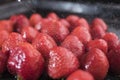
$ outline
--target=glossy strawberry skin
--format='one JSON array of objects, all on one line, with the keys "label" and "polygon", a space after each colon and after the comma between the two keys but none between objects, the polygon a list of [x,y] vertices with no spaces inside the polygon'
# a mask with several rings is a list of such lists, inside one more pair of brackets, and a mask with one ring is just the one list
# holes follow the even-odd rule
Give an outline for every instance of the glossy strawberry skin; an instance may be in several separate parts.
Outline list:
[{"label": "glossy strawberry skin", "polygon": [[100,25],[97,25],[92,28],[91,29],[91,34],[93,39],[98,39],[103,38],[104,34],[105,36],[105,31],[103,29]]},{"label": "glossy strawberry skin", "polygon": [[60,44],[66,37],[69,33],[69,30],[62,24],[58,21],[54,20],[51,20],[47,22],[46,25],[43,26],[41,30],[42,33],[45,33],[51,36],[56,42],[56,43]]},{"label": "glossy strawberry skin", "polygon": [[49,58],[49,52],[53,47],[57,46],[57,45],[53,39],[53,38],[48,35],[43,33],[39,33],[35,38],[32,43],[32,44],[37,50],[41,52],[44,58],[47,59]]},{"label": "glossy strawberry skin", "polygon": [[110,50],[114,48],[118,45],[119,41],[119,38],[118,37],[115,33],[109,32],[107,33],[103,36],[103,39],[107,42],[108,46],[109,51]]},{"label": "glossy strawberry skin", "polygon": [[14,50],[10,55],[9,57],[7,66],[10,73],[16,75],[16,74],[21,78],[23,79],[21,80],[37,80],[42,73],[44,66],[44,60],[42,56],[33,46],[28,43],[24,43],[20,44],[14,48]]},{"label": "glossy strawberry skin", "polygon": [[92,22],[92,27],[94,27],[98,25],[105,31],[106,31],[108,27],[107,28],[107,24],[102,20],[104,19],[99,18],[95,18]]},{"label": "glossy strawberry skin", "polygon": [[48,19],[55,20],[59,20],[59,18],[56,13],[52,12],[48,14],[47,17]]},{"label": "glossy strawberry skin", "polygon": [[79,19],[79,17],[75,15],[70,15],[66,17],[66,20],[70,23],[70,27],[69,30],[71,31],[76,27],[76,23]]},{"label": "glossy strawberry skin", "polygon": [[5,71],[7,67],[6,68],[8,56],[5,54],[0,50],[0,74],[1,74]]},{"label": "glossy strawberry skin", "polygon": [[85,52],[85,48],[83,44],[77,37],[73,35],[69,35],[69,37],[68,35],[62,43],[61,46],[66,48],[72,52],[74,55],[75,53],[75,55],[79,60],[81,58],[81,54],[82,56]]},{"label": "glossy strawberry skin", "polygon": [[10,53],[16,45],[19,45],[20,43],[25,41],[22,36],[18,33],[12,32],[8,37],[8,39],[4,41],[4,43],[2,45],[2,51],[5,53]]},{"label": "glossy strawberry skin", "polygon": [[55,47],[50,51],[49,55],[48,70],[48,72],[49,76],[53,78],[53,79],[57,79],[68,76],[70,74],[76,70],[76,68],[77,70],[79,66],[79,62],[75,55],[73,53],[66,49],[61,47]]},{"label": "glossy strawberry skin", "polygon": [[76,25],[76,27],[79,26],[87,28],[89,31],[90,29],[89,25],[86,19],[84,18],[79,18],[81,19],[77,20]]},{"label": "glossy strawberry skin", "polygon": [[94,80],[93,76],[88,72],[78,69],[79,70],[77,70],[71,74],[70,74],[66,80]]},{"label": "glossy strawberry skin", "polygon": [[93,48],[97,48],[101,50],[106,54],[108,51],[108,46],[106,41],[102,39],[94,39],[96,40],[91,40],[87,45],[87,47],[88,51],[92,49]]},{"label": "glossy strawberry skin", "polygon": [[29,21],[32,27],[33,26],[34,27],[38,22],[39,24],[39,22],[42,18],[42,16],[40,15],[41,14],[35,13],[31,15]]},{"label": "glossy strawberry skin", "polygon": [[65,19],[60,19],[59,21],[65,26],[69,29],[70,27],[70,23]]},{"label": "glossy strawberry skin", "polygon": [[110,70],[112,74],[120,74],[120,44],[119,42],[118,46],[117,46],[109,51],[109,53],[107,53],[107,55],[109,62],[110,66]]},{"label": "glossy strawberry skin", "polygon": [[85,61],[81,63],[83,63],[82,66],[82,67],[84,70],[89,72],[94,76],[95,80],[103,80],[106,76],[109,68],[109,64],[106,56],[105,53],[103,53],[100,49],[94,48],[93,49],[89,51],[83,61]]},{"label": "glossy strawberry skin", "polygon": [[24,39],[27,39],[25,40],[31,43],[38,33],[38,31],[32,27],[30,26],[26,27],[24,27],[21,32],[21,36],[22,35]]},{"label": "glossy strawberry skin", "polygon": [[77,36],[81,42],[85,45],[92,39],[91,36],[91,35],[87,28],[78,26],[79,27],[77,27],[73,30],[71,34]]},{"label": "glossy strawberry skin", "polygon": [[0,31],[3,30],[5,30],[10,33],[11,32],[13,31],[13,26],[11,21],[9,20],[1,20],[0,23]]},{"label": "glossy strawberry skin", "polygon": [[4,41],[8,39],[9,33],[5,30],[1,30],[0,33],[0,48],[2,48],[2,43],[3,45]]},{"label": "glossy strawberry skin", "polygon": [[15,23],[14,24],[14,31],[19,32],[20,33],[23,27],[30,26],[30,25],[29,21],[27,17],[21,14],[22,15],[17,15],[17,18]]}]

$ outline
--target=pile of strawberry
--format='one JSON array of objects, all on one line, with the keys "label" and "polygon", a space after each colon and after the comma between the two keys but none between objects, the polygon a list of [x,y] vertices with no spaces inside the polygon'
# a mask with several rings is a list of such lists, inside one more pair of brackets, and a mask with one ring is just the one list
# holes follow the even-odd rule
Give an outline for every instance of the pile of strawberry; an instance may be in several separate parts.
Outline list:
[{"label": "pile of strawberry", "polygon": [[41,79],[42,76],[45,76],[49,78],[45,80],[58,80],[62,79],[69,80],[104,80],[104,79],[108,73],[109,72],[110,72],[114,75],[119,75],[120,73],[120,44],[118,36],[114,33],[112,32],[108,32],[108,27],[106,23],[101,19],[99,18],[95,18],[89,25],[85,18],[79,17],[75,15],[70,15],[65,18],[61,18],[59,17],[54,13],[50,13],[45,17],[44,18],[39,14],[35,13],[31,15],[29,19],[25,16],[21,14],[12,16],[9,19],[5,20],[0,20],[0,72],[1,76],[5,71],[7,71],[11,74],[17,76],[17,80],[36,80]]}]

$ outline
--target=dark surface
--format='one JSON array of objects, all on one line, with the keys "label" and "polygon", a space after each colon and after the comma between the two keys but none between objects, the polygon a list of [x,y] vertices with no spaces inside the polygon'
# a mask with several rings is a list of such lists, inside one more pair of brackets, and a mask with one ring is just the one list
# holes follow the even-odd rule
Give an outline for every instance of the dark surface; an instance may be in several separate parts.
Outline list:
[{"label": "dark surface", "polygon": [[[18,14],[22,13],[29,17],[32,13],[37,12],[39,12],[42,16],[46,16],[49,12],[53,12],[53,11],[57,13],[60,17],[65,17],[70,14],[75,14],[79,16],[81,16],[85,18],[86,18],[90,23],[92,19],[96,17],[100,17],[101,18],[107,23],[109,27],[109,31],[115,32],[120,38],[120,26],[119,28],[120,24],[120,5],[112,4],[106,4],[108,5],[99,3],[92,4],[90,3],[75,3],[74,1],[74,3],[63,1],[65,2],[59,1],[49,1],[51,2],[47,1],[37,1],[39,2],[34,1],[31,3],[27,3],[30,5],[23,5],[25,4],[15,2],[7,4],[7,5],[0,6],[0,19],[6,19],[10,17],[12,15]],[[4,74],[4,75],[0,80],[17,80],[14,77],[8,74]],[[120,76],[112,76],[108,75],[105,80],[120,80]],[[40,79],[43,80],[50,80],[48,79]]]}]

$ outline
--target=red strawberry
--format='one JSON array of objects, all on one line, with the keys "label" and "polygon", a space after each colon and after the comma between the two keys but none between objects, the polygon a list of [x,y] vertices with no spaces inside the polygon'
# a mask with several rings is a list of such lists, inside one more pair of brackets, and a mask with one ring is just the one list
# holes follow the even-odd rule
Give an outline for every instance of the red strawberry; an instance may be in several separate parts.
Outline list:
[{"label": "red strawberry", "polygon": [[49,55],[48,70],[48,72],[49,76],[53,78],[53,79],[57,79],[62,77],[66,77],[67,76],[73,72],[78,69],[79,65],[79,62],[75,55],[73,53],[66,49],[61,47],[55,47],[50,51]]},{"label": "red strawberry", "polygon": [[13,30],[13,26],[11,21],[9,20],[1,20],[0,23],[0,32],[2,30],[6,30],[8,32],[12,32]]},{"label": "red strawberry", "polygon": [[0,50],[0,74],[2,74],[6,69],[7,62],[8,56],[5,54]]},{"label": "red strawberry", "polygon": [[69,29],[70,27],[70,23],[65,19],[60,19],[60,22]]},{"label": "red strawberry", "polygon": [[79,69],[80,70],[77,70],[71,74],[70,74],[66,80],[94,80],[93,76],[88,72],[84,71]]},{"label": "red strawberry", "polygon": [[83,61],[85,61],[81,63],[83,63],[82,66],[84,70],[89,72],[94,76],[95,80],[103,80],[106,76],[109,68],[109,64],[106,56],[105,53],[103,53],[100,49],[94,48],[90,50],[87,54]]},{"label": "red strawberry", "polygon": [[14,25],[14,30],[17,32],[21,32],[22,28],[27,26],[31,26],[30,25],[29,21],[27,17],[23,15],[18,15],[17,18],[16,23]]},{"label": "red strawberry", "polygon": [[40,14],[36,13],[35,13],[30,16],[30,20],[29,20],[31,25],[34,27],[38,22],[39,24],[39,22],[42,18],[42,16]]},{"label": "red strawberry", "polygon": [[73,35],[77,36],[82,43],[86,45],[91,39],[92,39],[90,34],[87,28],[78,26],[79,27],[77,27],[72,31],[72,35]]},{"label": "red strawberry", "polygon": [[114,48],[118,45],[119,41],[119,38],[118,37],[115,33],[109,32],[105,34],[103,38],[107,43],[108,45],[108,49],[110,50]]},{"label": "red strawberry", "polygon": [[21,36],[22,35],[25,40],[26,38],[26,41],[31,42],[32,42],[34,38],[35,38],[38,33],[38,31],[32,27],[30,26],[26,27],[24,27],[21,32]]},{"label": "red strawberry", "polygon": [[0,47],[1,49],[2,45],[7,38],[8,40],[9,33],[5,30],[1,30],[0,33]]},{"label": "red strawberry", "polygon": [[105,32],[101,26],[99,25],[94,26],[91,30],[91,34],[93,39],[98,39],[102,38],[105,34]]},{"label": "red strawberry", "polygon": [[51,20],[47,22],[46,25],[43,26],[41,31],[42,33],[46,33],[52,37],[56,42],[56,43],[60,44],[66,37],[69,33],[69,30],[62,24],[58,21],[54,20]]},{"label": "red strawberry", "polygon": [[109,61],[110,67],[110,71],[114,74],[120,74],[120,42],[119,45],[114,48],[112,48],[109,52],[108,54],[107,52],[107,56]]},{"label": "red strawberry", "polygon": [[12,15],[10,18],[11,23],[12,23],[14,26],[17,21],[17,17],[18,19],[17,15]]},{"label": "red strawberry", "polygon": [[57,45],[53,39],[53,38],[48,35],[43,33],[39,33],[33,41],[32,44],[38,51],[40,51],[45,59],[48,59],[49,55],[49,51],[54,47],[57,46]]},{"label": "red strawberry", "polygon": [[20,78],[22,80],[37,80],[42,73],[44,65],[44,60],[40,53],[31,45],[28,43],[22,43],[20,44],[14,48],[14,50],[10,55],[9,57],[7,66],[10,73],[16,75],[17,73],[18,78]]},{"label": "red strawberry", "polygon": [[89,31],[90,29],[89,25],[86,19],[84,18],[79,18],[81,19],[77,20],[76,25],[76,27],[79,26],[87,28]]},{"label": "red strawberry", "polygon": [[108,50],[108,46],[106,41],[102,39],[94,39],[96,40],[91,40],[87,45],[87,47],[88,51],[92,49],[93,48],[97,48],[101,50],[106,54]]},{"label": "red strawberry", "polygon": [[59,18],[56,13],[52,12],[48,14],[47,17],[48,19],[55,20],[59,20]]},{"label": "red strawberry", "polygon": [[76,23],[79,19],[79,17],[75,15],[70,15],[66,17],[66,20],[70,23],[70,27],[69,30],[71,31],[76,27]]},{"label": "red strawberry", "polygon": [[2,50],[4,53],[8,52],[12,52],[11,51],[15,46],[20,44],[21,42],[25,41],[19,33],[12,32],[8,37],[8,39],[4,41],[3,45],[2,46]]},{"label": "red strawberry", "polygon": [[75,53],[75,55],[79,60],[81,57],[81,55],[85,53],[84,46],[80,40],[75,36],[74,35],[71,35],[67,36],[65,40],[62,42],[61,46],[66,48],[70,50],[74,55]]},{"label": "red strawberry", "polygon": [[106,31],[108,27],[107,28],[107,24],[102,20],[104,19],[99,18],[95,18],[92,22],[92,27],[99,26],[105,31]]}]

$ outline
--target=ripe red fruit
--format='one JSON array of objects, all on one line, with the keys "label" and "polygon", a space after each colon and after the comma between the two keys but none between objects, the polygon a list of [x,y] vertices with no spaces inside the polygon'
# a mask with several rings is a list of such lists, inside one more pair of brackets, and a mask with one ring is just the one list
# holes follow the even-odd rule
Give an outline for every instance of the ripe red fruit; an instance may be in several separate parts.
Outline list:
[{"label": "ripe red fruit", "polygon": [[94,48],[90,50],[87,54],[83,61],[84,61],[82,65],[82,67],[84,70],[89,72],[94,76],[95,80],[103,80],[106,76],[109,68],[109,64],[106,56],[105,53],[103,53],[100,49]]},{"label": "ripe red fruit", "polygon": [[53,38],[48,35],[43,33],[39,33],[33,41],[32,44],[37,50],[41,52],[44,58],[47,59],[49,58],[49,52],[53,47],[57,46],[57,45],[53,39]]},{"label": "ripe red fruit", "polygon": [[8,56],[5,54],[0,50],[0,74],[2,74],[6,69],[7,62]]},{"label": "ripe red fruit", "polygon": [[37,80],[42,73],[43,72],[44,64],[44,60],[40,53],[31,45],[28,43],[22,43],[20,44],[14,48],[14,50],[10,55],[9,57],[7,66],[10,73],[18,76],[23,80]]},{"label": "ripe red fruit", "polygon": [[109,61],[110,66],[110,70],[112,73],[113,74],[120,74],[120,44],[114,48],[112,48],[109,52],[108,54],[107,52],[107,56]]},{"label": "ripe red fruit", "polygon": [[106,31],[108,27],[107,28],[107,24],[102,20],[104,19],[99,18],[95,18],[92,22],[92,27],[94,27],[98,25],[99,26],[105,31]]},{"label": "ripe red fruit", "polygon": [[48,24],[50,20],[46,18],[42,18],[44,19],[41,19],[38,23],[34,25],[34,28],[40,32],[42,27],[44,26],[48,26],[46,25]]},{"label": "ripe red fruit", "polygon": [[69,30],[71,31],[76,27],[76,23],[79,19],[79,17],[75,15],[70,15],[66,17],[66,20],[70,23],[70,27]]},{"label": "ripe red fruit", "polygon": [[108,46],[109,51],[110,50],[114,48],[118,45],[119,41],[119,38],[118,37],[115,33],[109,32],[107,33],[103,36],[103,39],[107,42]]},{"label": "ripe red fruit", "polygon": [[59,18],[56,13],[52,12],[48,14],[47,17],[48,19],[55,20],[59,20]]},{"label": "ripe red fruit", "polygon": [[70,27],[70,23],[65,19],[60,19],[60,22],[69,29]]},{"label": "ripe red fruit", "polygon": [[78,26],[79,27],[77,27],[73,30],[71,34],[77,36],[82,43],[86,45],[92,38],[91,39],[91,34],[89,32],[87,28]]},{"label": "ripe red fruit", "polygon": [[98,39],[102,38],[105,34],[105,32],[101,26],[99,25],[94,26],[91,30],[91,34],[93,39]]},{"label": "ripe red fruit", "polygon": [[79,60],[81,57],[81,55],[85,53],[84,45],[83,44],[77,37],[73,35],[69,35],[69,37],[68,35],[62,43],[61,46],[66,48],[72,52],[74,55],[75,53],[75,55]]},{"label": "ripe red fruit", "polygon": [[86,19],[84,18],[79,18],[81,19],[77,20],[76,25],[76,27],[79,26],[87,28],[89,31],[90,29],[89,25]]},{"label": "ripe red fruit", "polygon": [[6,53],[13,52],[11,50],[17,45],[21,44],[20,43],[25,41],[22,36],[18,33],[12,32],[8,37],[8,39],[4,41],[3,45],[2,46],[2,50],[4,53],[8,52]]},{"label": "ripe red fruit", "polygon": [[31,25],[34,27],[38,22],[39,24],[39,22],[42,18],[42,16],[40,14],[36,13],[35,13],[31,15],[29,20]]},{"label": "ripe red fruit", "polygon": [[47,22],[47,24],[42,27],[41,31],[42,33],[46,33],[52,37],[56,42],[56,43],[60,44],[66,37],[69,33],[69,30],[62,24],[58,21],[54,20],[49,20],[51,21]]},{"label": "ripe red fruit", "polygon": [[21,32],[21,36],[22,35],[24,39],[27,39],[25,40],[31,43],[38,33],[38,31],[32,27],[30,26],[26,27],[24,27]]},{"label": "ripe red fruit", "polygon": [[96,40],[91,40],[87,45],[87,50],[89,51],[93,48],[97,48],[101,50],[106,54],[108,51],[108,46],[106,41],[102,39],[94,39]]},{"label": "ripe red fruit", "polygon": [[84,71],[79,69],[80,70],[77,70],[71,74],[70,74],[66,80],[94,80],[93,76],[88,72]]},{"label": "ripe red fruit", "polygon": [[14,25],[14,30],[18,32],[21,32],[22,28],[27,26],[31,26],[30,25],[29,21],[27,17],[23,15],[18,15],[17,18],[16,23]]},{"label": "ripe red fruit", "polygon": [[9,33],[5,30],[1,30],[0,33],[0,47],[1,49],[2,45],[7,38],[8,40]]},{"label": "ripe red fruit", "polygon": [[77,70],[79,66],[79,62],[77,58],[73,53],[66,49],[62,47],[55,47],[50,51],[49,55],[48,70],[48,72],[49,76],[53,78],[53,79],[57,79],[68,76],[70,74],[76,70]]},{"label": "ripe red fruit", "polygon": [[0,23],[0,32],[2,30],[6,30],[8,32],[12,32],[13,30],[13,26],[11,21],[9,20],[1,20]]}]

